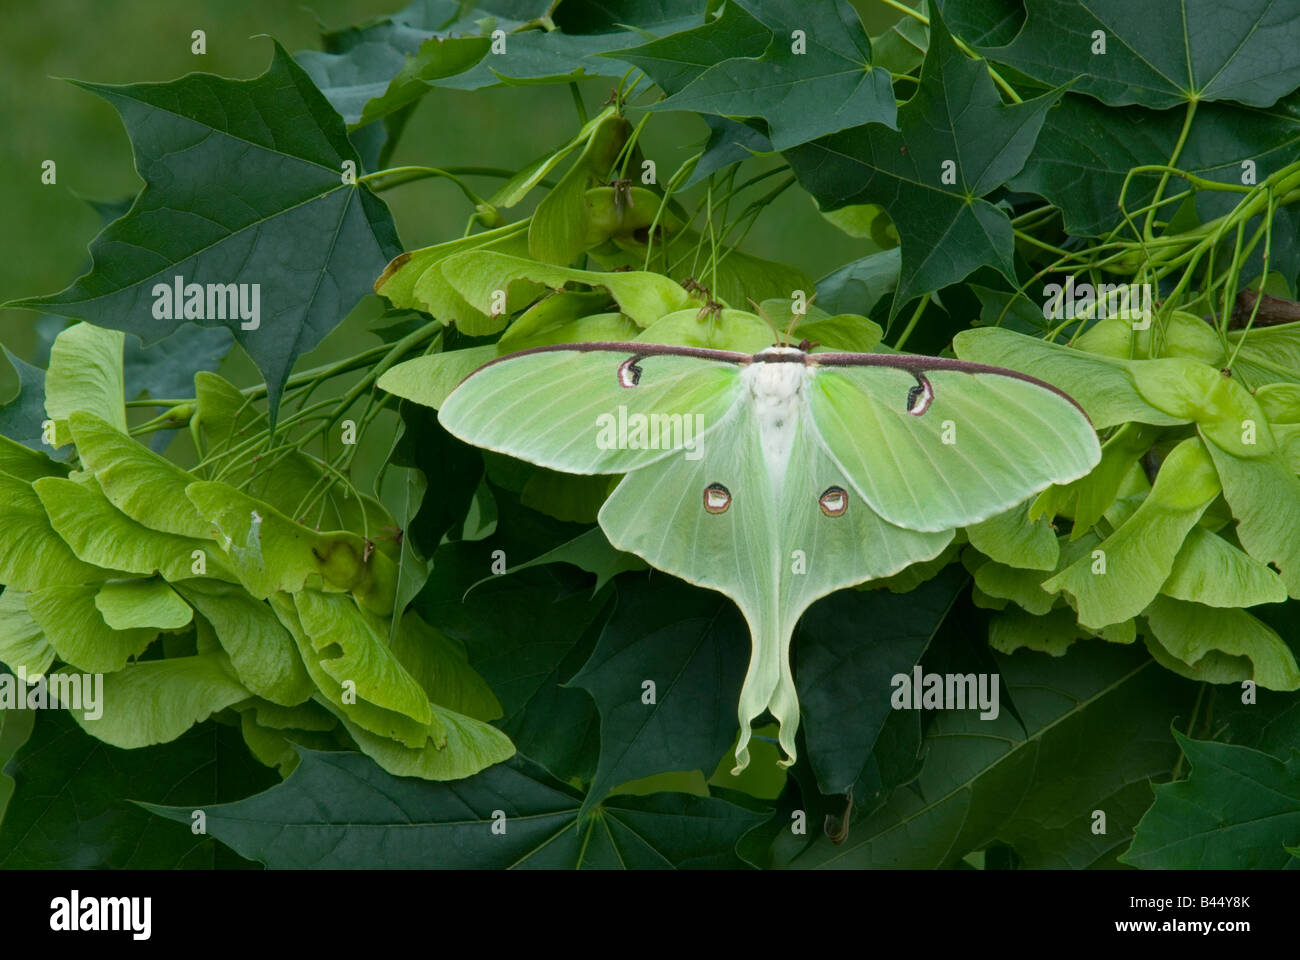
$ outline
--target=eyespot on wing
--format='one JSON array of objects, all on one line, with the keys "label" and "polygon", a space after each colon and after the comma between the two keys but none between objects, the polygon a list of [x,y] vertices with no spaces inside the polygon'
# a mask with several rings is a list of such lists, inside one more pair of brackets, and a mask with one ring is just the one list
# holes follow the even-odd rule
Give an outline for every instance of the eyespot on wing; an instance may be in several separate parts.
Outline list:
[{"label": "eyespot on wing", "polygon": [[732,498],[728,489],[720,483],[712,483],[705,488],[703,495],[703,502],[705,510],[711,514],[722,514],[730,507]]}]

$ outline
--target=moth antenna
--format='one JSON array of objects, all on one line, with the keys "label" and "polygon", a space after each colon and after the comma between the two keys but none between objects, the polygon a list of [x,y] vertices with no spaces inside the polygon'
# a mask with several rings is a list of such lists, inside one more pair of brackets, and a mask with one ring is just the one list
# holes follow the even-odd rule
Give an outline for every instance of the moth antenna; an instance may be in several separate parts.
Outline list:
[{"label": "moth antenna", "polygon": [[747,302],[753,307],[755,313],[769,326],[778,345],[784,345],[782,335],[776,326],[768,316],[761,306],[751,298],[746,297]]},{"label": "moth antenna", "polygon": [[[794,329],[797,324],[799,315],[795,313],[792,302],[791,313],[791,321],[787,329],[785,337],[787,344],[793,343],[793,333]],[[811,305],[815,300],[817,295],[815,290],[813,295],[805,300],[805,306]]]},{"label": "moth antenna", "polygon": [[791,313],[791,320],[786,330],[785,337],[787,344],[793,342],[793,330],[797,323],[798,316],[792,308]]}]

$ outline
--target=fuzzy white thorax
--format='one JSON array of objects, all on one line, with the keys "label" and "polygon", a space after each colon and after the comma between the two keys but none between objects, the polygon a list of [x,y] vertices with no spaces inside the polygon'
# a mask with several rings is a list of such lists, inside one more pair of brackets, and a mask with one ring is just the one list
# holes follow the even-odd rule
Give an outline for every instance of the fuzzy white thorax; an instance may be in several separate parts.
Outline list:
[{"label": "fuzzy white thorax", "polygon": [[[811,369],[801,363],[780,362],[772,363],[756,361],[746,367],[741,375],[760,433],[761,447],[767,471],[773,482],[773,492],[779,501],[798,425],[798,418],[806,404],[805,387]],[[764,353],[800,352],[791,348],[772,348]]]}]

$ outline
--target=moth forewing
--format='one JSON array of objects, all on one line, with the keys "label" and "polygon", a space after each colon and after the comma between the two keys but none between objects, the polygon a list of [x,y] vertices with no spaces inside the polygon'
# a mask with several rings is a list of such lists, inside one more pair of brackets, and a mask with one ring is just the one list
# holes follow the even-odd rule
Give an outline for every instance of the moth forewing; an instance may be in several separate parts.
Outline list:
[{"label": "moth forewing", "polygon": [[[843,363],[821,366],[809,399],[812,418],[832,457],[848,476],[849,482],[887,521],[906,528],[933,531],[960,527],[987,519],[1054,483],[1067,483],[1089,472],[1101,456],[1095,433],[1086,416],[1066,397],[1044,384],[1014,372],[929,358],[895,356],[860,365]],[[935,363],[934,369],[922,366],[919,360]]]},{"label": "moth forewing", "polygon": [[685,349],[685,354],[658,345],[629,343],[593,343],[531,349],[497,359],[473,372],[448,397],[439,411],[439,419],[450,432],[467,442],[552,469],[575,474],[613,474],[631,471],[680,450],[694,451],[738,399],[738,365],[730,358],[745,356]]}]

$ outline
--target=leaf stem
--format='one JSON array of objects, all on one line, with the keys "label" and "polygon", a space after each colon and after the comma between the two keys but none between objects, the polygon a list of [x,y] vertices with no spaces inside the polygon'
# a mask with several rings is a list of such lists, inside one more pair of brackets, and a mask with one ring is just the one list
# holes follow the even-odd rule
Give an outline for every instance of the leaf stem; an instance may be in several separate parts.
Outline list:
[{"label": "leaf stem", "polygon": [[628,165],[634,152],[640,136],[651,115],[648,111],[641,118],[631,134],[620,149],[620,156],[615,159],[615,166],[619,166],[619,178],[626,178]]},{"label": "leaf stem", "polygon": [[[972,59],[983,60],[990,77],[999,88],[1015,103],[1022,103],[1022,99],[1014,89],[995,69],[987,60],[976,53],[961,39],[952,34],[953,42],[961,51]],[[908,16],[928,27],[930,23],[930,18],[896,0],[880,0],[883,4]]]},{"label": "leaf stem", "polygon": [[570,82],[568,85],[579,120],[580,126],[585,125],[589,120],[586,108],[582,98],[581,90],[576,82]]},{"label": "leaf stem", "polygon": [[1032,209],[1011,219],[1013,227],[1022,228],[1028,225],[1036,225],[1040,219],[1046,220],[1050,214],[1057,212],[1058,208],[1050,203]]},{"label": "leaf stem", "polygon": [[[1168,163],[1170,167],[1176,164],[1190,132],[1191,126],[1197,111],[1198,99],[1191,99],[1188,104],[1181,130]],[[1152,228],[1156,211],[1154,207],[1148,211],[1143,227],[1143,235],[1147,240],[1152,238]],[[1162,175],[1161,179],[1157,187],[1154,202],[1159,202],[1168,183],[1170,172],[1166,171]]]},{"label": "leaf stem", "polygon": [[[381,344],[348,358],[307,370],[292,376],[286,382],[286,389],[331,378],[369,365],[372,360],[388,352],[390,344]],[[267,394],[267,385],[264,383],[242,389],[245,395],[255,400]]]},{"label": "leaf stem", "polygon": [[475,206],[486,204],[484,200],[465,183],[460,176],[447,169],[421,166],[400,166],[366,174],[358,178],[358,183],[367,183],[373,180],[398,175],[404,175],[402,179],[392,182],[387,182],[375,189],[379,191],[418,180],[433,177],[442,177],[454,183]]},{"label": "leaf stem", "polygon": [[[1249,335],[1264,299],[1263,290],[1268,278],[1272,236],[1271,231],[1274,208],[1271,195],[1270,202],[1265,218],[1264,224],[1266,232],[1265,239],[1265,247],[1262,257],[1262,273],[1258,294],[1255,299],[1250,316],[1225,366],[1226,370],[1231,371],[1240,350]],[[1225,287],[1225,328],[1231,317],[1231,309],[1226,306],[1229,291]],[[1235,293],[1232,299],[1235,305]]]},{"label": "leaf stem", "polygon": [[[295,448],[300,449],[315,437],[329,428],[374,381],[398,359],[423,342],[437,337],[443,329],[441,321],[431,321],[391,345],[384,344],[347,359],[290,377],[289,384],[306,384],[308,394],[322,381],[360,367],[369,367],[367,374],[338,401],[325,400],[283,419],[277,427],[277,432],[293,425],[318,420],[323,422],[295,441]],[[248,453],[269,439],[269,430],[264,430],[238,444],[208,455],[197,466],[209,466],[220,460],[231,458],[227,465],[219,470],[213,479],[219,479]],[[265,384],[245,390],[246,404],[266,392]],[[270,469],[288,454],[282,454],[261,468]],[[372,368],[371,363],[377,357],[383,357]]]},{"label": "leaf stem", "polygon": [[[1186,732],[1187,737],[1192,736],[1204,696],[1207,684],[1201,683],[1198,690],[1198,694]],[[1185,756],[1180,748],[1178,760],[1172,772],[1171,781],[1177,781],[1180,777]]]},{"label": "leaf stem", "polygon": [[923,313],[931,298],[931,294],[927,293],[921,297],[912,315],[902,333],[894,344],[894,348],[900,351],[917,325]]},{"label": "leaf stem", "polygon": [[[656,229],[675,191],[679,181],[689,175],[702,156],[703,152],[698,152],[683,162],[670,178],[665,187],[663,196],[648,231],[647,247],[643,270],[648,271],[650,267]],[[665,243],[664,264],[667,273],[667,256]]]},{"label": "leaf stem", "polygon": [[1013,228],[1013,232],[1016,238],[1021,240],[1031,245],[1064,258],[1069,257],[1070,252],[1041,240],[1022,230]]}]

